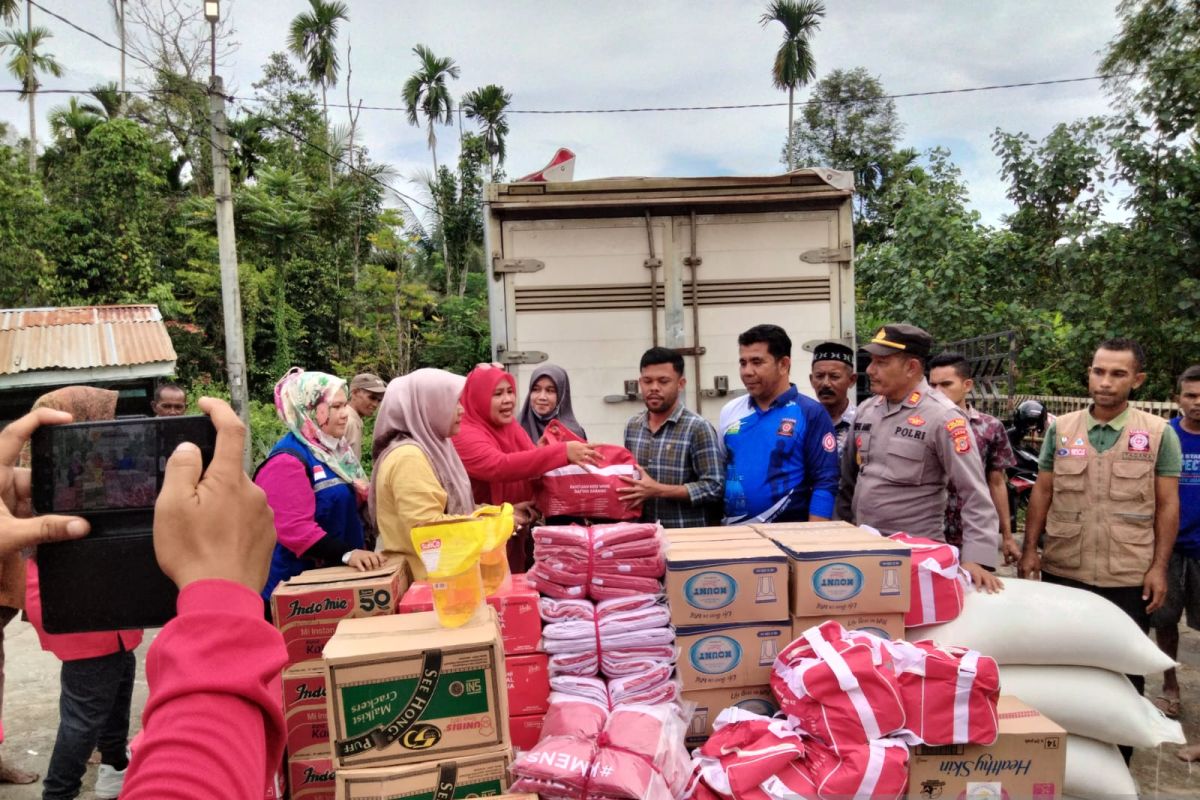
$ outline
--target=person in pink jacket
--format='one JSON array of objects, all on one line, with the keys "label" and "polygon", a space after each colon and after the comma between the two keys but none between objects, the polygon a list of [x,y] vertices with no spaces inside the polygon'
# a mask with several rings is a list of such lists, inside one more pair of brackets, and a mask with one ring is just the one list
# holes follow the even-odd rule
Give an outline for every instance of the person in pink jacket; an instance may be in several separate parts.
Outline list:
[{"label": "person in pink jacket", "polygon": [[517,397],[515,379],[498,364],[479,364],[468,375],[460,402],[464,410],[460,431],[453,438],[454,445],[470,479],[475,503],[498,505],[507,502],[515,505],[517,532],[509,542],[508,556],[511,570],[515,573],[526,572],[528,553],[529,525],[536,515],[532,502],[534,494],[533,480],[547,472],[571,464],[592,464],[597,462],[597,451],[584,442],[571,442],[537,446],[516,419]]},{"label": "person in pink jacket", "polygon": [[[167,624],[149,650],[145,666],[150,689],[140,742],[131,760],[120,797],[124,800],[208,800],[212,798],[261,798],[281,761],[285,738],[278,677],[287,657],[280,633],[264,619],[257,590],[265,580],[275,539],[272,514],[263,494],[240,468],[246,429],[226,402],[202,397],[199,407],[211,416],[218,433],[214,459],[202,476],[200,451],[191,444],[180,445],[170,459],[155,511],[154,544],[160,566],[180,589],[177,617]],[[28,471],[14,468],[20,449],[39,425],[71,422],[70,414],[42,407],[0,430],[0,555],[44,542],[83,537],[90,528],[83,518],[56,515],[28,518],[30,490]]]}]

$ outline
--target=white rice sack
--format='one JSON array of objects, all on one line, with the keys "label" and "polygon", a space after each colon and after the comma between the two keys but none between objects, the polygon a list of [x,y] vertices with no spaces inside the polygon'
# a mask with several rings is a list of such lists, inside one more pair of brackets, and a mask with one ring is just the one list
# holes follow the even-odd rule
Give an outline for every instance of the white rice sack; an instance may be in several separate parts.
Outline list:
[{"label": "white rice sack", "polygon": [[1092,667],[1002,665],[999,669],[1002,693],[1014,695],[1058,724],[1069,733],[1110,743],[1149,748],[1164,743],[1184,744],[1186,740],[1180,723],[1168,718],[1147,699],[1139,695],[1125,675]]},{"label": "white rice sack", "polygon": [[1092,666],[1120,673],[1144,675],[1158,673],[1176,666],[1131,619],[1114,604],[1088,591],[1042,582],[1005,577],[1003,591],[994,595],[979,591],[968,592],[962,613],[956,620],[943,624],[910,629],[906,637],[912,641],[931,639],[941,644],[961,646],[977,650],[1003,664],[1068,665]]},{"label": "white rice sack", "polygon": [[1067,744],[1064,794],[1092,800],[1137,800],[1136,784],[1116,745],[1100,742],[1086,737],[1068,736]]}]

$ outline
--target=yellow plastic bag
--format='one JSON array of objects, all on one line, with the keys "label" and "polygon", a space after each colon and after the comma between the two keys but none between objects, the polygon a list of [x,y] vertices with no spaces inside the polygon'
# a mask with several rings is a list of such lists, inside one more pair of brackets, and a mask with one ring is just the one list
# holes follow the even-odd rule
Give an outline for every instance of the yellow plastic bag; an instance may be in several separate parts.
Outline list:
[{"label": "yellow plastic bag", "polygon": [[507,542],[514,530],[514,509],[509,502],[500,506],[488,505],[481,506],[474,511],[472,516],[489,522],[488,532],[480,559],[480,566],[485,596],[494,594],[509,582],[510,573],[507,556]]},{"label": "yellow plastic bag", "polygon": [[480,556],[490,536],[490,522],[483,518],[459,517],[413,527],[411,535],[414,549],[425,565],[432,591],[433,604],[440,623],[446,627],[458,627],[466,623],[483,603],[484,593],[480,565]]}]

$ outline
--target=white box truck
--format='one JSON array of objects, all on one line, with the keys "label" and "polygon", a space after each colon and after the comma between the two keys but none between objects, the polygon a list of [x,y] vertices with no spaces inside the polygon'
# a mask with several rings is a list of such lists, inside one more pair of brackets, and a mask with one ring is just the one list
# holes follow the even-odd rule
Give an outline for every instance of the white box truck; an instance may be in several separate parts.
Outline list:
[{"label": "white box truck", "polygon": [[662,345],[685,355],[686,405],[716,424],[721,406],[744,391],[739,377],[737,335],[754,325],[767,322],[783,326],[793,341],[792,381],[811,396],[808,379],[813,344],[838,339],[853,347],[855,306],[852,221],[853,177],[848,173],[817,167],[769,177],[625,178],[566,182],[490,184],[484,206],[493,359],[508,366],[517,378],[519,403],[527,396],[529,375],[539,362],[557,363],[570,375],[574,412],[592,441],[622,444],[626,420],[643,409],[637,386],[639,357],[651,346]]}]

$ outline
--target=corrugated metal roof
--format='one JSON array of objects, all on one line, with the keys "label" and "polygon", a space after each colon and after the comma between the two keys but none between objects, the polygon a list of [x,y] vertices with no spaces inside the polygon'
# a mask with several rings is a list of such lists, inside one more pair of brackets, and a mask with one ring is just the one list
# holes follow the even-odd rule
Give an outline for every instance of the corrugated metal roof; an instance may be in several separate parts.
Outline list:
[{"label": "corrugated metal roof", "polygon": [[175,361],[177,357],[159,310],[155,305],[130,305],[15,309],[0,309],[0,375],[47,369],[81,369]]}]

